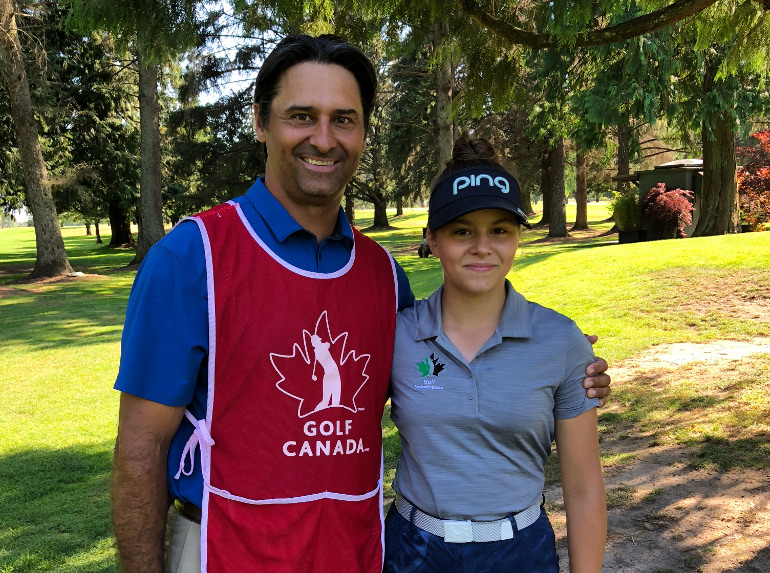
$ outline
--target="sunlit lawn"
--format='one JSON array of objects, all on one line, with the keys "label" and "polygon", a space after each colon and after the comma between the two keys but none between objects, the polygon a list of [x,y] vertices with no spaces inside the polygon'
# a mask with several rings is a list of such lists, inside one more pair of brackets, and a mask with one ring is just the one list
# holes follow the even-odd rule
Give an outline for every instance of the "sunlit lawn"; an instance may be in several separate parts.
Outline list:
[{"label": "sunlit lawn", "polygon": [[[64,229],[65,241],[74,269],[95,276],[38,284],[13,284],[34,264],[34,235],[31,229],[0,229],[0,412],[0,573],[35,571],[116,571],[108,519],[108,476],[116,426],[117,393],[111,389],[117,369],[121,326],[134,273],[119,270],[133,259],[133,251],[110,249],[85,236],[83,227]],[[700,311],[692,299],[715,296],[719,283],[730,285],[730,293],[770,292],[770,234],[761,233],[709,238],[617,245],[615,235],[555,243],[543,241],[546,230],[527,231],[510,278],[516,288],[531,299],[570,315],[584,331],[600,335],[596,353],[615,361],[658,343],[770,335],[769,323],[749,320],[728,311]],[[418,259],[416,252],[427,216],[424,209],[414,209],[392,220],[393,230],[370,234],[389,248],[407,272],[417,297],[428,296],[441,282],[441,271],[436,258]],[[386,464],[390,483],[398,453],[398,436],[386,419]],[[594,229],[609,231],[606,204],[590,205],[589,218]],[[615,398],[633,404],[644,397],[643,390],[618,392]],[[372,212],[358,211],[357,222],[362,228],[371,225]],[[622,420],[608,419],[606,424],[620,424]]]}]

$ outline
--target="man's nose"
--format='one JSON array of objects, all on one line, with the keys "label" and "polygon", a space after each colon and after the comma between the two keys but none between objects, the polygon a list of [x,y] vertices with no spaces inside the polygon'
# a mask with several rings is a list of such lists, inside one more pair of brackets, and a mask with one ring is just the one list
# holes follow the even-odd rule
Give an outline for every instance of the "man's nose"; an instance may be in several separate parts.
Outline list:
[{"label": "man's nose", "polygon": [[326,153],[335,147],[335,141],[330,120],[326,119],[321,119],[316,124],[309,140],[312,145],[318,149],[320,153]]}]

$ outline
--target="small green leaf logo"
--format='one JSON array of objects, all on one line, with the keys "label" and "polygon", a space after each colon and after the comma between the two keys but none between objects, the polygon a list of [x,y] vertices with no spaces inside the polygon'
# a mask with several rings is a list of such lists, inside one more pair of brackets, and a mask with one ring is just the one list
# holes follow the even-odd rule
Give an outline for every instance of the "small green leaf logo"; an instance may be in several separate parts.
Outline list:
[{"label": "small green leaf logo", "polygon": [[440,362],[440,359],[436,358],[435,354],[431,354],[430,357],[426,357],[422,362],[417,363],[417,367],[423,378],[430,376],[437,376],[445,369],[446,365]]}]

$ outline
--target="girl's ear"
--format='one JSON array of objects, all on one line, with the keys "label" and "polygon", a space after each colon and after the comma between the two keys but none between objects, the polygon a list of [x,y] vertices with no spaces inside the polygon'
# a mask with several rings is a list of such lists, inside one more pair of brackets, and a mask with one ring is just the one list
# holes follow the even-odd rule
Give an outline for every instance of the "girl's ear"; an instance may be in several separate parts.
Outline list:
[{"label": "girl's ear", "polygon": [[426,232],[426,241],[431,250],[431,254],[437,258],[439,258],[435,234],[428,228]]}]

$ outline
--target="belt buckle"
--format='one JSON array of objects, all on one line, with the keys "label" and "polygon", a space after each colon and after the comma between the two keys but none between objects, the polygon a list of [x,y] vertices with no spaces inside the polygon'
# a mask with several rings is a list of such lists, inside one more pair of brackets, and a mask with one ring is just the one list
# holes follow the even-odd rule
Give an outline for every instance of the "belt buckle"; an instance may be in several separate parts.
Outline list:
[{"label": "belt buckle", "polygon": [[472,525],[471,521],[464,521],[442,520],[444,527],[444,541],[450,543],[467,543],[473,541]]}]

